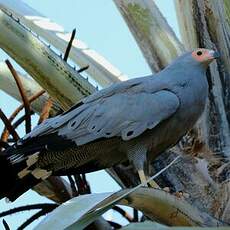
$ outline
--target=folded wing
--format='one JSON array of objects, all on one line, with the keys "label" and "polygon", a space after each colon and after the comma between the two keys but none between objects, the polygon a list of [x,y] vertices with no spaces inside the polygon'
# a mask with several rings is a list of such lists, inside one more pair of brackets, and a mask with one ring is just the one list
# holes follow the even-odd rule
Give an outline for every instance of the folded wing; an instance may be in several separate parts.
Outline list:
[{"label": "folded wing", "polygon": [[[118,93],[108,94],[99,96],[86,100],[84,104],[76,108],[71,110],[63,115],[47,120],[44,124],[40,125],[24,138],[24,142],[29,138],[47,135],[53,133],[57,134],[65,139],[72,140],[78,145],[82,145],[101,138],[108,138],[118,136],[122,138],[125,141],[129,140],[138,136],[148,129],[152,129],[161,122],[174,114],[177,110],[179,106],[179,99],[174,93],[164,89],[154,92],[147,92],[143,91],[135,92],[132,87],[131,90],[124,90]],[[138,85],[133,86],[138,88]]]}]

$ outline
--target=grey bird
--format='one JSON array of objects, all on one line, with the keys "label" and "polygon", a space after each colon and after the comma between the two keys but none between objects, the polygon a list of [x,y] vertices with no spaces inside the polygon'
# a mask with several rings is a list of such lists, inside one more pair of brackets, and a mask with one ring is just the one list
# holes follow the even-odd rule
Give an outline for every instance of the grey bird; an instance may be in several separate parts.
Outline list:
[{"label": "grey bird", "polygon": [[148,162],[168,148],[176,144],[185,133],[192,128],[204,110],[206,100],[208,93],[208,83],[206,77],[206,70],[208,66],[218,55],[216,51],[205,49],[198,49],[187,53],[179,57],[159,73],[150,76],[133,79],[115,84],[107,88],[97,92],[87,97],[68,111],[58,116],[49,119],[38,126],[30,133],[0,154],[0,179],[5,185],[0,187],[0,198],[7,197],[12,201],[30,188],[51,175],[66,175],[76,173],[84,173],[110,167],[128,160],[133,163],[142,181],[145,180],[145,168]]}]

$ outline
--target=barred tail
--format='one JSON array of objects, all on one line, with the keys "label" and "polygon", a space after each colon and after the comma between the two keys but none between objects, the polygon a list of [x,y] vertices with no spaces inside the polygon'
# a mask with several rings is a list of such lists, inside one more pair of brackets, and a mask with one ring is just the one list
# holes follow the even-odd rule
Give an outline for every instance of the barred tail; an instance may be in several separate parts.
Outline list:
[{"label": "barred tail", "polygon": [[[32,154],[28,156],[23,156],[23,154],[18,154],[16,147],[9,147],[8,149],[0,153],[0,180],[1,184],[0,189],[0,199],[5,197],[12,201],[16,200],[20,196],[28,190],[46,178],[51,174],[44,170],[33,167],[37,160],[39,153]],[[32,169],[30,169],[32,165]]]}]

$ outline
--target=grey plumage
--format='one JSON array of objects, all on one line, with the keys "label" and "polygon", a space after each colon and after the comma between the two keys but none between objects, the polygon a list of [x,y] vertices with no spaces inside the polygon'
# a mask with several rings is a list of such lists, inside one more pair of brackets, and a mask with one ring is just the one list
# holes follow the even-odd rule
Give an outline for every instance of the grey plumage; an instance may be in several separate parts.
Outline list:
[{"label": "grey plumage", "polygon": [[[69,172],[80,172],[100,169],[113,166],[128,159],[132,161],[138,172],[143,171],[146,160],[151,160],[157,155],[167,148],[175,144],[188,130],[192,128],[204,109],[206,99],[208,92],[208,84],[205,76],[205,72],[208,65],[215,57],[215,51],[200,49],[195,51],[187,53],[177,59],[170,65],[162,71],[152,76],[138,78],[115,84],[92,95],[82,100],[81,104],[75,107],[68,112],[48,120],[41,124],[19,141],[16,147],[17,151],[8,150],[11,156],[11,165],[19,165],[30,156],[35,153],[35,149],[40,152],[33,165],[27,165],[27,169],[23,171],[21,180],[36,168],[45,169],[48,173],[65,174]],[[199,50],[202,54],[203,58],[198,55]],[[15,155],[19,155],[21,157],[17,159]]]}]

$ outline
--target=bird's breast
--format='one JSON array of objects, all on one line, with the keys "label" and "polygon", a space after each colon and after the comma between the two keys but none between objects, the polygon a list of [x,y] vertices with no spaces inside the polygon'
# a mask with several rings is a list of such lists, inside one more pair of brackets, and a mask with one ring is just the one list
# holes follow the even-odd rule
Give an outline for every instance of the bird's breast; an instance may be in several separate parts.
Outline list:
[{"label": "bird's breast", "polygon": [[168,148],[176,144],[180,139],[184,135],[194,126],[196,122],[199,118],[204,110],[207,98],[208,92],[208,88],[206,84],[202,84],[204,85],[199,85],[195,88],[187,87],[187,85],[182,89],[178,90],[177,95],[180,100],[180,105],[178,109],[173,116],[166,120],[160,123],[157,127],[150,131],[149,136],[150,136],[149,143],[150,148],[149,149],[150,155],[150,159],[152,159],[157,155]]}]

